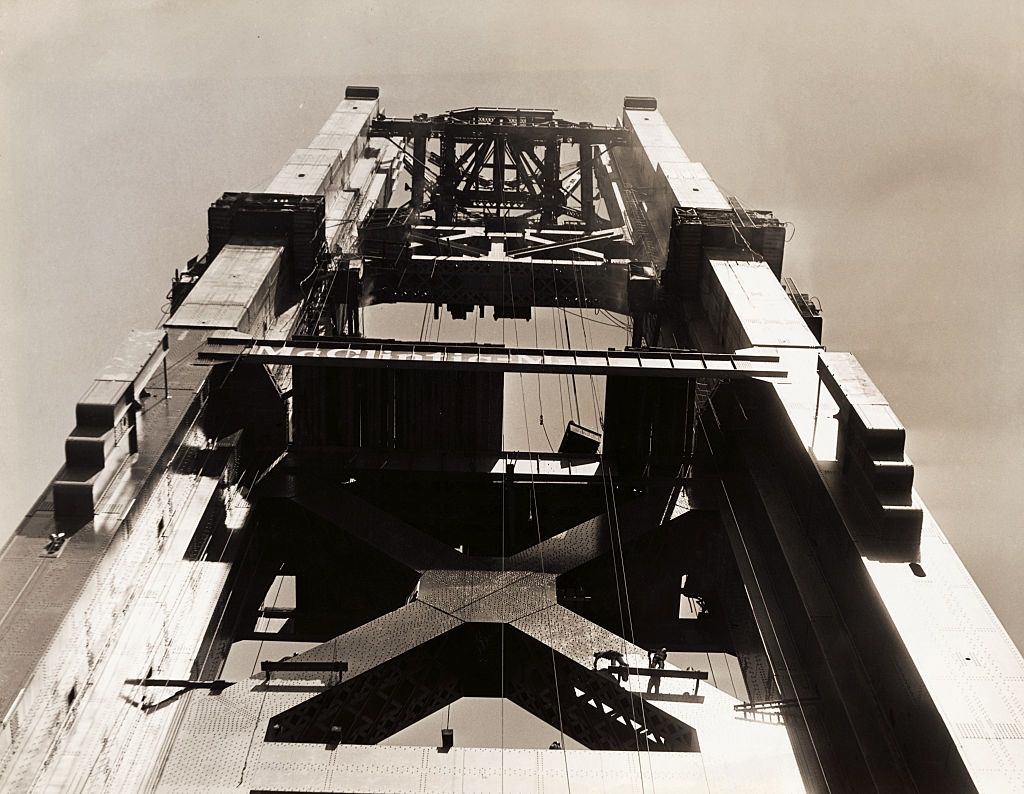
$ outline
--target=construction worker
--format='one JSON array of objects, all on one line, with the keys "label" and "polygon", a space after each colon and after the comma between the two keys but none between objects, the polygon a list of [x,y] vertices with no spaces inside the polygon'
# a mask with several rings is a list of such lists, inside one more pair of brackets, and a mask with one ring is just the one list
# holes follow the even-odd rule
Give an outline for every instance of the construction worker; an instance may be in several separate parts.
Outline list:
[{"label": "construction worker", "polygon": [[608,660],[611,666],[617,666],[624,669],[615,673],[621,682],[628,680],[628,664],[622,653],[614,650],[608,650],[600,652],[594,652],[593,669],[598,670],[598,659],[604,659]]},{"label": "construction worker", "polygon": [[[664,669],[667,658],[667,649],[663,647],[658,649],[648,651],[649,665],[650,669]],[[652,673],[649,678],[647,690],[648,694],[660,694],[661,675]]]},{"label": "construction worker", "polygon": [[49,542],[45,547],[45,551],[50,554],[55,554],[62,546],[66,540],[66,533],[62,532],[50,533]]}]

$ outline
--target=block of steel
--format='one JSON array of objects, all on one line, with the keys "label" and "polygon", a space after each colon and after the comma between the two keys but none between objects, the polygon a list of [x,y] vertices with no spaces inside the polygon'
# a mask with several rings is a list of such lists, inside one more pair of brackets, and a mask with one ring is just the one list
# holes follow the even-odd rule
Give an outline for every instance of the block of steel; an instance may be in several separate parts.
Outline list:
[{"label": "block of steel", "polygon": [[324,197],[315,195],[301,196],[286,194],[248,193],[226,193],[211,205],[208,211],[208,243],[207,260],[212,262],[223,247],[231,242],[255,244],[264,243],[284,244],[287,252],[287,266],[291,282],[296,286],[316,269],[323,244]]}]

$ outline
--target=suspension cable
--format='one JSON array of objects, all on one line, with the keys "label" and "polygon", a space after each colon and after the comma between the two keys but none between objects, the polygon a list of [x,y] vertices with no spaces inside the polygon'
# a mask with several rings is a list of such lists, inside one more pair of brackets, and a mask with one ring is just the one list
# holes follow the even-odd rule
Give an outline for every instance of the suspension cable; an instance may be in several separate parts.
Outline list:
[{"label": "suspension cable", "polygon": [[[813,752],[826,789],[831,793],[831,788],[801,699],[797,691],[794,678],[772,617],[766,605],[765,614],[773,637],[777,647],[798,708]],[[750,568],[754,584],[761,602],[768,605],[752,559],[730,498],[723,485],[723,493],[745,557]],[[714,458],[714,449],[703,416],[697,418],[709,452]],[[779,682],[779,676],[766,646],[765,653],[780,694],[783,695]],[[717,423],[719,421],[713,404],[709,401],[708,405]]]},{"label": "suspension cable", "polygon": [[[573,252],[571,261],[573,275],[580,307],[581,326],[584,338],[584,346],[590,350],[590,343],[586,327],[586,320],[583,313],[586,302],[585,282],[581,288],[582,277],[579,275],[576,254]],[[589,374],[592,396],[594,407],[594,415],[599,427],[603,428],[603,417],[599,404],[594,376]]]},{"label": "suspension cable", "polygon": [[[557,314],[560,308],[560,301],[558,293],[557,278],[557,274],[553,280],[555,295],[555,307],[552,308],[552,322],[554,333],[556,347],[559,347],[559,328],[557,322]],[[569,406],[570,419],[573,419],[572,412],[572,402],[569,390],[569,375],[559,375],[559,386],[560,406],[562,398],[561,389],[563,383],[565,384],[566,400]],[[568,337],[568,325],[566,319],[566,335],[564,338],[564,347],[561,349],[568,349],[571,347]],[[575,375],[571,374],[573,390],[575,393]],[[564,406],[562,408],[562,414],[563,426],[565,423],[565,413]],[[576,402],[577,411],[575,416],[579,416],[578,396]],[[564,319],[564,309],[562,309]]]},{"label": "suspension cable", "polygon": [[[548,642],[547,643],[550,653],[555,691],[555,697],[558,714],[560,738],[560,743],[565,771],[568,792],[571,794],[571,784],[568,763],[561,699],[561,693],[559,688],[557,667],[554,647],[551,643],[554,633],[551,620],[551,607],[544,610],[546,617]],[[531,496],[533,507],[533,512],[537,528],[538,548],[540,555],[540,564],[542,577],[546,580],[546,568],[544,550],[544,543],[541,526],[539,504],[536,493],[536,484],[532,467],[530,474]]]},{"label": "suspension cable", "polygon": [[[628,590],[628,583],[621,532],[621,527],[617,510],[617,503],[613,476],[610,470],[606,469],[613,516],[614,516],[614,539],[618,546],[619,555],[623,584],[623,590],[629,627],[630,641],[635,645],[636,639]],[[640,700],[640,711],[645,732],[649,733],[646,715],[646,703],[641,695]],[[648,739],[647,747],[648,761],[650,765],[650,748]],[[652,776],[652,789],[653,787],[653,774]]]},{"label": "suspension cable", "polygon": [[[623,657],[627,651],[626,626],[626,616],[623,606],[622,588],[625,583],[620,584],[620,571],[616,559],[616,545],[614,536],[615,526],[613,522],[613,507],[609,497],[608,475],[606,461],[602,454],[601,459],[602,487],[606,506],[606,523],[608,528],[616,595],[620,621],[620,643]],[[642,760],[642,754],[638,733],[634,730],[642,791],[644,787]],[[632,697],[629,697],[630,705],[634,723],[636,721],[636,712]]]}]

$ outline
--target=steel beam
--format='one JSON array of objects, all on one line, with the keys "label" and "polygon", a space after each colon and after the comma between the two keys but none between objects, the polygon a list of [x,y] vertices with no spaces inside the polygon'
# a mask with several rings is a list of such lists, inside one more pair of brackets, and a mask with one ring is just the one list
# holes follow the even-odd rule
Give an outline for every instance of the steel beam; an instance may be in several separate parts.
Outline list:
[{"label": "steel beam", "polygon": [[460,171],[460,162],[469,158],[472,148],[467,151],[459,162],[456,161],[456,142],[448,137],[441,141],[441,166],[440,175],[434,193],[434,207],[438,223],[449,223],[453,219],[455,210],[454,194]]},{"label": "steel beam", "polygon": [[424,121],[414,119],[378,118],[371,123],[370,136],[391,138],[419,136],[425,130],[432,137],[450,136],[458,143],[470,143],[486,139],[496,135],[504,135],[511,139],[523,142],[541,143],[560,141],[569,143],[602,144],[610,146],[628,143],[629,134],[627,130],[614,127],[578,125],[566,122],[524,125],[501,123],[466,123],[448,120],[444,115]]},{"label": "steel beam", "polygon": [[699,681],[709,681],[709,673],[705,671],[642,667],[611,665],[606,668],[602,668],[601,672],[610,672],[616,674],[622,674],[637,675],[649,677],[658,677],[688,679]]},{"label": "steel beam", "polygon": [[146,678],[144,679],[133,678],[125,680],[125,685],[149,687],[170,688],[186,690],[195,689],[208,689],[216,694],[230,686],[233,682],[219,679],[213,680],[167,679]]},{"label": "steel beam", "polygon": [[593,227],[595,215],[594,200],[594,182],[593,159],[594,150],[591,144],[580,144],[580,197],[583,220],[589,230]]},{"label": "steel beam", "polygon": [[279,661],[265,660],[260,663],[261,671],[268,674],[275,672],[328,672],[343,673],[348,671],[348,664],[344,661],[313,661],[284,659]]},{"label": "steel beam", "polygon": [[682,351],[612,350],[605,351],[511,348],[495,346],[420,344],[379,341],[351,342],[257,340],[250,337],[214,335],[200,354],[200,359],[211,362],[224,362],[242,359],[267,364],[286,364],[302,366],[335,366],[353,368],[375,368],[528,373],[724,379],[784,378],[787,371],[771,364],[778,362],[778,357],[702,353]]},{"label": "steel beam", "polygon": [[411,202],[414,213],[418,213],[423,204],[425,187],[425,174],[427,151],[427,136],[421,132],[413,138],[412,169]]},{"label": "steel beam", "polygon": [[549,140],[546,145],[542,174],[542,190],[544,194],[544,205],[540,220],[542,225],[550,225],[554,223],[562,203],[562,188],[560,178],[560,147],[557,140]]},{"label": "steel beam", "polygon": [[[282,463],[290,471],[300,471],[305,467],[351,473],[354,477],[367,473],[376,476],[396,475],[409,480],[439,479],[478,482],[529,483],[544,484],[589,484],[606,482],[610,478],[620,485],[685,486],[689,489],[698,488],[705,494],[711,494],[718,481],[677,476],[655,477],[630,477],[625,475],[613,461],[598,456],[572,456],[555,453],[532,453],[512,451],[497,453],[419,452],[413,451],[303,445],[294,447]],[[705,502],[710,505],[714,500],[709,497]]]}]

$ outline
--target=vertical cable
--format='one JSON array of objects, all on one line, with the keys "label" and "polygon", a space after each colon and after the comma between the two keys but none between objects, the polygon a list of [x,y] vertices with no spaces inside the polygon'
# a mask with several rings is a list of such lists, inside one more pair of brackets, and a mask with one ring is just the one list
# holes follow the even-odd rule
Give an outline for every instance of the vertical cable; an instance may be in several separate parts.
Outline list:
[{"label": "vertical cable", "polygon": [[[620,589],[619,568],[616,562],[616,547],[615,540],[612,534],[614,530],[613,517],[613,507],[609,497],[608,473],[605,459],[602,454],[601,459],[602,483],[606,507],[606,518],[608,527],[611,550],[612,566],[615,580],[616,592],[620,621],[621,633],[620,637],[623,656],[626,651],[626,619],[623,607],[623,601]],[[639,740],[639,736],[634,728],[639,769],[641,777],[641,788],[644,789],[644,785],[642,769],[642,757]],[[630,696],[630,706],[635,722],[635,707]]]},{"label": "vertical cable", "polygon": [[[618,545],[620,563],[622,571],[623,587],[631,642],[635,645],[635,634],[628,591],[627,578],[621,534],[621,526],[619,522],[613,477],[609,470],[607,474],[615,527],[614,537]],[[648,729],[646,715],[646,703],[640,695],[640,706],[642,721],[646,732]],[[650,765],[650,749],[648,739],[647,750],[649,767]],[[652,775],[652,789],[653,787],[653,773]]]},{"label": "vertical cable", "polygon": [[[545,609],[548,634],[548,645],[550,653],[558,714],[561,748],[568,792],[571,794],[571,784],[567,756],[566,740],[564,730],[561,697],[558,681],[558,674],[554,646],[550,643],[554,634],[551,623],[551,606]],[[539,503],[536,496],[534,473],[531,468],[531,498],[537,527],[538,549],[540,553],[541,571],[542,577],[546,578],[546,569],[543,544],[543,539],[540,521]]]},{"label": "vertical cable", "polygon": [[[827,790],[832,791],[810,727],[801,699],[798,694],[788,660],[785,655],[779,636],[767,606],[767,601],[756,573],[756,570],[727,490],[722,482],[722,491],[745,556],[761,601],[765,606],[765,614],[772,634],[779,651],[798,708],[813,752]],[[704,424],[703,416],[698,419],[708,449],[713,459],[715,454],[708,431]],[[766,657],[772,668],[773,676],[778,684],[779,679],[767,647],[765,647]],[[713,404],[708,403],[713,415],[717,418]]]}]

